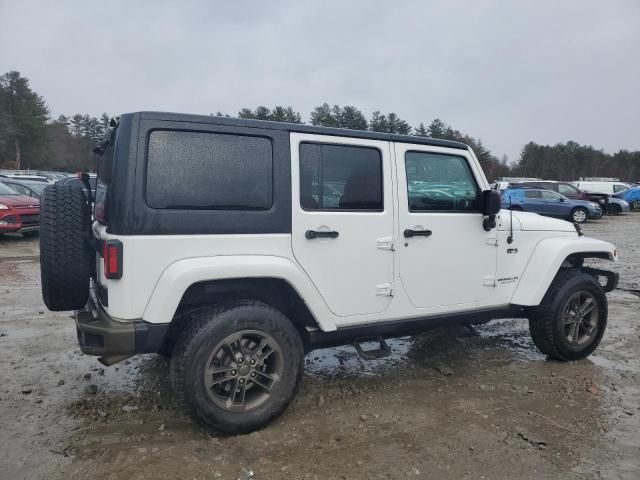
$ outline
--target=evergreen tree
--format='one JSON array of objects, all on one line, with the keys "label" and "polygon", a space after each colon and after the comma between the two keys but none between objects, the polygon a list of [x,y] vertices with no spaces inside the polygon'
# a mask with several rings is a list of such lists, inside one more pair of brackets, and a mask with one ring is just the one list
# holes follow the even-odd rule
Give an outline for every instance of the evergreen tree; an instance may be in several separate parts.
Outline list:
[{"label": "evergreen tree", "polygon": [[298,123],[298,124],[302,123],[302,121],[300,113],[293,110],[294,109],[290,106],[285,109],[285,121],[289,123]]},{"label": "evergreen tree", "polygon": [[83,115],[79,114],[75,114],[70,118],[69,123],[69,127],[72,134],[74,136],[79,139],[83,134],[84,119]]},{"label": "evergreen tree", "polygon": [[387,117],[379,111],[373,111],[371,119],[369,123],[369,127],[371,131],[382,132],[388,132],[388,124]]},{"label": "evergreen tree", "polygon": [[346,128],[354,130],[368,130],[368,123],[365,116],[360,110],[353,106],[347,105],[342,108],[339,119],[339,126],[342,128]]},{"label": "evergreen tree", "polygon": [[429,136],[428,131],[428,130],[423,123],[420,123],[418,127],[414,129],[414,135],[418,136],[427,137]]},{"label": "evergreen tree", "polygon": [[259,106],[255,109],[254,114],[254,118],[260,120],[271,120],[271,114],[272,116],[270,109],[264,106]]},{"label": "evergreen tree", "polygon": [[310,119],[312,125],[316,125],[330,127],[338,127],[338,121],[328,103],[324,103],[323,105],[317,107],[311,112]]},{"label": "evergreen tree", "polygon": [[238,116],[239,118],[250,119],[254,119],[256,118],[252,110],[248,108],[243,108],[239,111]]},{"label": "evergreen tree", "polygon": [[435,138],[444,138],[447,127],[445,123],[441,119],[435,118],[431,123],[428,128],[428,136]]},{"label": "evergreen tree", "polygon": [[10,71],[0,77],[0,133],[0,150],[6,155],[13,160],[13,166],[18,169],[22,167],[23,153],[34,154],[39,142],[43,139],[45,126],[48,115],[48,109],[43,99],[29,87],[29,82],[16,71]]}]

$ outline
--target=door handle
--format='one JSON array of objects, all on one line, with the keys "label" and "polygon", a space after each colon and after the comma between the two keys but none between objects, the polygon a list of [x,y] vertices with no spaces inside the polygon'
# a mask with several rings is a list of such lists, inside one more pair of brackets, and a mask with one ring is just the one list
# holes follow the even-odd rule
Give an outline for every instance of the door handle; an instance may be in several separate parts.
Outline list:
[{"label": "door handle", "polygon": [[405,229],[404,232],[404,236],[405,238],[409,238],[417,236],[422,236],[427,237],[432,235],[432,231],[430,230],[421,230]]},{"label": "door handle", "polygon": [[305,233],[305,237],[309,240],[311,240],[317,238],[336,238],[339,236],[339,232],[335,231],[325,231],[307,230]]}]

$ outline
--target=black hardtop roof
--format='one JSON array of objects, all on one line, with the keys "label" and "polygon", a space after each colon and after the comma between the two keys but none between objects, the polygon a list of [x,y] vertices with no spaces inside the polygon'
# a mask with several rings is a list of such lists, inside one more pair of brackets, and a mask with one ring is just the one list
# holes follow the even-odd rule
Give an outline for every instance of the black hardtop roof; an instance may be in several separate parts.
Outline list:
[{"label": "black hardtop roof", "polygon": [[419,136],[395,134],[338,128],[259,120],[226,117],[164,112],[142,111],[130,113],[132,115],[139,115],[142,119],[157,120],[163,120],[177,122],[189,122],[224,125],[254,128],[281,130],[293,132],[377,140],[445,147],[466,150],[470,149],[465,143]]}]

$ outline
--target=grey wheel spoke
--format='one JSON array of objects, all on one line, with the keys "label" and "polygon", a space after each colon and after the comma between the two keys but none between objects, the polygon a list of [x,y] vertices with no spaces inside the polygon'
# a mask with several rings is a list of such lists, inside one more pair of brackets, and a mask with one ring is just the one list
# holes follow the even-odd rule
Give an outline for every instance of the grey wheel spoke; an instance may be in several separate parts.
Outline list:
[{"label": "grey wheel spoke", "polygon": [[211,387],[229,381],[233,380],[233,377],[229,377],[223,376],[222,377],[214,378],[211,383]]},{"label": "grey wheel spoke", "polygon": [[269,375],[263,372],[255,371],[257,375],[252,379],[253,383],[265,390],[270,392],[272,387],[279,378],[277,375]]},{"label": "grey wheel spoke", "polygon": [[240,398],[236,398],[237,402],[235,404],[243,407],[245,406],[246,386],[246,382],[245,384],[238,384],[237,394],[236,396]]},{"label": "grey wheel spoke", "polygon": [[230,394],[227,400],[226,399],[227,408],[229,408],[233,407],[239,384],[239,383],[238,379],[235,379],[233,384],[232,385],[230,390]]},{"label": "grey wheel spoke", "polygon": [[223,367],[214,367],[210,368],[207,370],[207,374],[212,375],[218,375],[223,373],[227,373],[232,371],[236,368],[230,366],[227,366]]},{"label": "grey wheel spoke", "polygon": [[255,347],[252,351],[251,359],[252,359],[257,361],[260,357],[261,358],[263,350],[269,345],[267,341],[264,339],[262,339],[256,348]]},{"label": "grey wheel spoke", "polygon": [[593,298],[589,297],[588,297],[582,305],[581,308],[581,314],[584,316],[588,315],[590,312],[594,310],[595,306],[593,302]]},{"label": "grey wheel spoke", "polygon": [[572,342],[577,343],[579,336],[579,330],[580,328],[578,323],[574,323],[571,328],[571,332],[570,334],[571,340]]},{"label": "grey wheel spoke", "polygon": [[259,406],[270,398],[274,385],[283,375],[284,364],[281,350],[277,342],[267,333],[255,330],[242,330],[230,335],[219,343],[212,351],[204,370],[204,380],[209,397],[212,401],[220,407],[230,411],[249,411]]}]

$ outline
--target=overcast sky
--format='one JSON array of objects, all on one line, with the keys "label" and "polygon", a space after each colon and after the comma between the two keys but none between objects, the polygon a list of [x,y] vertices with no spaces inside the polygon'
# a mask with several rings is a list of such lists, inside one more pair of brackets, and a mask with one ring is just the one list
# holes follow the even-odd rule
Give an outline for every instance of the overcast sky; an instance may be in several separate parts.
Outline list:
[{"label": "overcast sky", "polygon": [[291,105],[307,119],[313,106],[323,103],[358,106],[368,117],[373,110],[394,111],[413,125],[438,117],[459,130],[480,138],[498,157],[506,153],[514,161],[527,141],[552,144],[570,139],[612,152],[622,149],[640,149],[640,1],[409,1],[106,1],[50,1],[0,0],[0,69],[20,71],[46,100],[53,115],[78,113],[113,114],[139,110],[162,110],[206,114],[217,111],[233,114],[243,107]]}]

